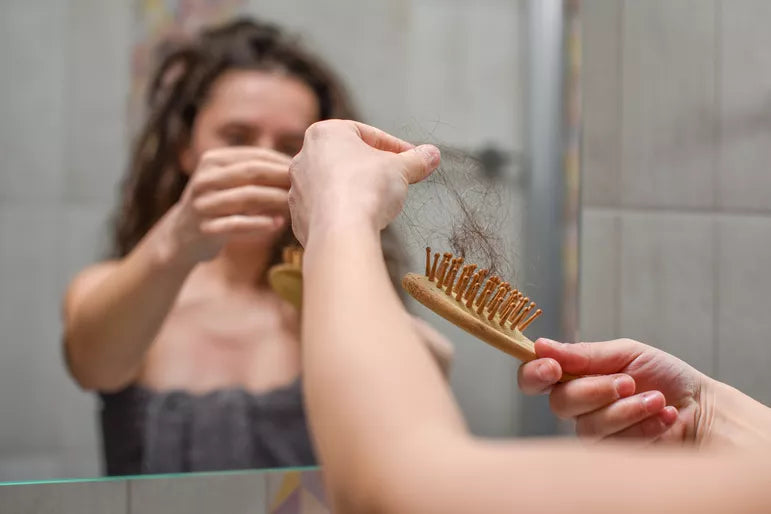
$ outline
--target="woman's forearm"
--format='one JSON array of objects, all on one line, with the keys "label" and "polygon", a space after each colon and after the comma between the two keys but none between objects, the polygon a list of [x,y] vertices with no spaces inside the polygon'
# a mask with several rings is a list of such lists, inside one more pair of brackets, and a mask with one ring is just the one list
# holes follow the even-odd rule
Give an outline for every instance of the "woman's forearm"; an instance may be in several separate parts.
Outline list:
[{"label": "woman's forearm", "polygon": [[303,347],[305,388],[313,434],[330,483],[341,486],[349,493],[379,487],[371,482],[388,467],[408,465],[404,458],[425,441],[427,447],[436,432],[465,432],[462,418],[437,367],[413,327],[411,320],[390,284],[383,260],[377,233],[363,222],[347,221],[312,230],[304,256]]},{"label": "woman's forearm", "polygon": [[157,233],[151,232],[130,254],[102,276],[89,284],[73,284],[65,306],[65,341],[68,364],[74,377],[83,388],[103,391],[119,390],[135,379],[146,352],[155,338],[193,264],[180,262],[171,249],[165,246]]},{"label": "woman's forearm", "polygon": [[697,431],[707,435],[703,438],[706,446],[723,446],[752,448],[761,445],[771,445],[771,409],[727,384],[708,378],[708,384],[702,393],[705,397],[702,402],[703,406]]}]

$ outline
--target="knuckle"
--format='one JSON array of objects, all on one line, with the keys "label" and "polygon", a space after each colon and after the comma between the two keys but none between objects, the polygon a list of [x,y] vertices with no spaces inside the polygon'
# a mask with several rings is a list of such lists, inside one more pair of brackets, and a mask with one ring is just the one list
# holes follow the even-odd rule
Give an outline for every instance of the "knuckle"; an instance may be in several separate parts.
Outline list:
[{"label": "knuckle", "polygon": [[214,149],[212,150],[208,150],[203,153],[200,160],[202,166],[209,166],[216,165],[218,162],[222,152],[221,149]]},{"label": "knuckle", "polygon": [[559,419],[569,419],[570,417],[568,413],[566,412],[564,398],[562,389],[555,388],[549,396],[549,404],[550,408]]},{"label": "knuckle", "polygon": [[581,438],[592,438],[595,436],[596,430],[594,426],[594,422],[589,418],[579,418],[576,422],[575,429],[576,435]]}]

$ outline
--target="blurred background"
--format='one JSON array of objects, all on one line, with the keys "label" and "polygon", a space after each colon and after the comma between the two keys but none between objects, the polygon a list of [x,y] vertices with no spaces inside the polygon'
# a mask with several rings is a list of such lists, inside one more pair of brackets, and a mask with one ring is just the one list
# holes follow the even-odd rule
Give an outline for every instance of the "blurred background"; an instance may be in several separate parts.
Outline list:
[{"label": "blurred background", "polygon": [[[455,150],[481,180],[491,180],[507,204],[501,231],[510,266],[519,280],[554,307],[531,334],[593,341],[628,336],[662,348],[768,404],[771,400],[768,299],[771,282],[771,70],[770,4],[764,0],[585,0],[578,2],[487,0],[392,0],[385,2],[290,0],[44,1],[0,0],[0,157],[0,481],[95,476],[101,474],[96,399],[76,388],[61,362],[60,296],[74,273],[105,255],[108,223],[138,118],[142,83],[151,65],[154,44],[241,13],[276,22],[296,32],[341,74],[367,122],[411,140],[436,142]],[[421,310],[457,345],[452,384],[473,432],[489,436],[550,434],[562,431],[539,400],[525,402],[516,392],[516,363]],[[550,34],[538,30],[538,5],[558,5],[560,48],[541,55]],[[560,123],[556,130],[541,117],[543,76],[560,81],[550,98]],[[441,244],[442,236],[406,230],[410,245]],[[542,127],[559,136],[544,147]]]},{"label": "blurred background", "polygon": [[[415,0],[381,2],[293,0],[188,0],[108,2],[81,0],[31,2],[2,0],[0,67],[4,70],[0,87],[0,314],[0,480],[93,476],[101,474],[97,398],[79,390],[67,374],[62,362],[60,309],[62,295],[73,274],[103,257],[108,248],[108,223],[126,166],[131,138],[141,120],[144,82],[152,69],[155,46],[241,14],[277,23],[294,33],[339,72],[367,122],[410,140],[437,142],[459,157],[451,167],[468,171],[467,178],[483,180],[488,169],[507,207],[502,238],[508,249],[522,238],[523,187],[518,181],[524,142],[522,29],[524,2]],[[514,392],[517,363],[435,317],[430,319],[457,344],[452,383],[475,432],[495,437],[519,432],[518,397]],[[452,203],[428,205],[428,216],[440,216],[445,228],[430,242],[431,229],[405,231],[421,267],[426,241],[446,250],[447,223]],[[484,154],[492,164],[486,167],[472,156]],[[510,269],[521,268],[512,253]]]}]

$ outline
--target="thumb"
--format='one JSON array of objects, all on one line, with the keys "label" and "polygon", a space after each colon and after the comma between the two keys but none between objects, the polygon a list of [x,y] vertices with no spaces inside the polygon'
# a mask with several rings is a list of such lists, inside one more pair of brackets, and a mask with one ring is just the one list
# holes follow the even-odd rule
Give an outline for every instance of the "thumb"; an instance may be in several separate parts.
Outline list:
[{"label": "thumb", "polygon": [[548,357],[557,361],[566,373],[577,375],[596,375],[617,373],[623,370],[636,358],[643,352],[640,344],[630,340],[617,340],[604,342],[567,344],[541,338],[535,342],[535,354],[540,358]]},{"label": "thumb", "polygon": [[439,165],[441,158],[440,152],[438,148],[430,144],[426,144],[399,153],[398,157],[403,164],[403,173],[408,182],[411,184],[419,182],[423,180]]}]

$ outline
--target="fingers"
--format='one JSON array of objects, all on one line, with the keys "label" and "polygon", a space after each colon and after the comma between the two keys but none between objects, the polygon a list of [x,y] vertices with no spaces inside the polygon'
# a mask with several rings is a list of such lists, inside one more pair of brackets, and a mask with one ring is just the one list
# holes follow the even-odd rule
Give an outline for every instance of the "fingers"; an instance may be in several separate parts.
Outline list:
[{"label": "fingers", "polygon": [[206,217],[219,217],[238,214],[248,215],[255,214],[280,214],[288,216],[288,192],[283,189],[252,185],[248,185],[210,193],[197,198],[193,203],[199,215]]},{"label": "fingers", "polygon": [[650,391],[621,399],[601,409],[579,416],[576,421],[576,431],[579,437],[591,439],[602,439],[633,426],[664,409],[666,402],[662,393],[658,391]]},{"label": "fingers", "polygon": [[278,216],[270,216],[258,215],[254,216],[234,215],[204,221],[201,225],[202,232],[211,235],[232,235],[254,233],[263,233],[267,231],[277,230],[281,228],[285,222],[285,218]]},{"label": "fingers", "polygon": [[402,161],[403,167],[403,173],[409,184],[413,184],[423,180],[439,165],[441,157],[439,149],[432,145],[427,144],[400,153],[398,157]]},{"label": "fingers", "polygon": [[554,387],[550,396],[550,407],[557,416],[564,419],[576,417],[595,411],[609,405],[618,400],[631,396],[635,391],[635,382],[630,376],[623,374],[594,376],[572,380]]},{"label": "fingers", "polygon": [[412,144],[402,140],[383,131],[374,127],[358,122],[352,122],[360,137],[364,142],[376,149],[396,153],[402,153],[414,148]]},{"label": "fingers", "polygon": [[538,357],[547,357],[552,358],[560,364],[564,372],[575,375],[591,375],[615,373],[622,370],[641,354],[645,346],[635,341],[624,339],[606,342],[566,344],[541,338],[535,342],[535,352]]},{"label": "fingers", "polygon": [[289,166],[292,157],[270,149],[255,147],[228,147],[210,150],[203,154],[201,158],[201,164],[205,166],[226,166],[249,160],[254,160],[267,162]]},{"label": "fingers", "polygon": [[193,193],[199,195],[210,191],[221,190],[250,184],[289,189],[290,185],[289,170],[289,164],[250,160],[222,167],[209,168],[194,178]]},{"label": "fingers", "polygon": [[650,442],[659,438],[667,432],[677,419],[678,413],[677,409],[672,406],[667,406],[656,414],[652,415],[641,421],[606,438],[610,440],[621,440],[632,439],[643,442]]},{"label": "fingers", "polygon": [[518,371],[518,386],[525,394],[534,395],[546,393],[559,381],[562,375],[562,371],[558,362],[550,358],[541,358],[522,364]]}]

